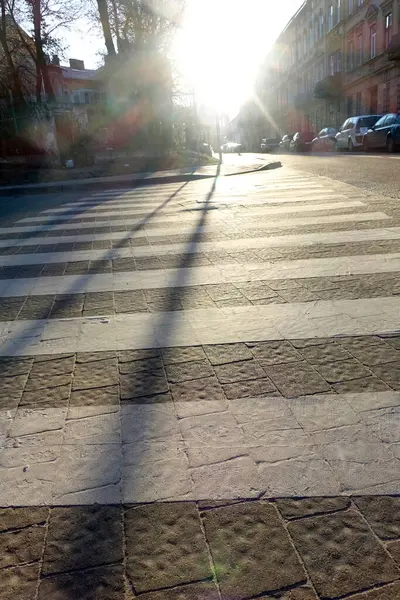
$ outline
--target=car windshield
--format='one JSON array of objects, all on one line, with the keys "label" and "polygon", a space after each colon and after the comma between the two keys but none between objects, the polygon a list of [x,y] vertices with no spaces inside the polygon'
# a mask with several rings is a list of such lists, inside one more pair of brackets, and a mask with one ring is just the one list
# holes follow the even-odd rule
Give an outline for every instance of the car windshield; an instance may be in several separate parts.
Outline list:
[{"label": "car windshield", "polygon": [[367,117],[363,117],[359,119],[358,126],[361,127],[365,127],[369,128],[376,124],[376,123],[380,117],[378,116],[369,116]]}]

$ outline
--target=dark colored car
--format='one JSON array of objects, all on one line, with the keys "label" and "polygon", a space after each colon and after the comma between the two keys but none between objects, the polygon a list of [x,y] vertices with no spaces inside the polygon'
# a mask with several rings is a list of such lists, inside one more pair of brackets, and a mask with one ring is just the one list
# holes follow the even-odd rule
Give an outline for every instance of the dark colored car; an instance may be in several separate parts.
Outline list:
[{"label": "dark colored car", "polygon": [[261,144],[261,152],[265,152],[268,153],[276,151],[279,147],[280,143],[280,139],[278,138],[263,138]]},{"label": "dark colored car", "polygon": [[283,136],[282,139],[279,144],[280,149],[283,150],[288,151],[290,148],[290,142],[291,142],[293,138],[293,134],[287,134]]},{"label": "dark colored car", "polygon": [[367,132],[364,137],[363,143],[364,151],[368,151],[372,149],[385,149],[391,154],[400,148],[400,114],[390,113],[380,118]]},{"label": "dark colored car", "polygon": [[336,148],[336,141],[335,137],[337,133],[337,129],[335,128],[329,127],[322,129],[314,139],[312,146],[313,151],[331,151]]},{"label": "dark colored car", "polygon": [[315,136],[315,132],[297,132],[293,137],[292,141],[290,143],[290,150],[297,152],[304,152],[312,150],[312,143]]}]

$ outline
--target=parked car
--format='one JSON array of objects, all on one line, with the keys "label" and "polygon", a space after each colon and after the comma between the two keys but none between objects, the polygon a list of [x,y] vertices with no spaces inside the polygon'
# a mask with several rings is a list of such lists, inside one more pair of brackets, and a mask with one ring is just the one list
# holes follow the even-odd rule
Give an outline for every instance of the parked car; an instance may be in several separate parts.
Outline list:
[{"label": "parked car", "polygon": [[242,147],[242,145],[238,143],[232,142],[227,142],[221,146],[221,151],[225,153],[232,153],[241,151]]},{"label": "parked car", "polygon": [[362,115],[348,118],[339,129],[338,133],[336,135],[336,147],[338,151],[346,149],[350,151],[353,151],[363,146],[363,139],[368,130],[383,116],[381,115]]},{"label": "parked car", "polygon": [[400,114],[391,113],[384,116],[373,125],[364,136],[363,143],[364,151],[368,151],[371,149],[382,149],[386,148],[388,152],[392,153],[393,152],[400,148]]},{"label": "parked car", "polygon": [[312,150],[312,143],[315,136],[315,132],[298,132],[294,134],[293,138],[290,143],[290,150],[297,152],[304,152]]},{"label": "parked car", "polygon": [[261,152],[265,152],[268,153],[276,151],[279,147],[280,143],[280,139],[278,138],[266,138],[262,139],[260,147],[261,147]]},{"label": "parked car", "polygon": [[290,148],[290,142],[291,142],[293,138],[293,134],[287,134],[283,136],[282,139],[279,144],[280,149],[283,150],[288,151]]},{"label": "parked car", "polygon": [[321,130],[313,140],[312,147],[313,151],[332,151],[336,146],[336,139],[335,137],[337,133],[337,128],[328,127]]}]

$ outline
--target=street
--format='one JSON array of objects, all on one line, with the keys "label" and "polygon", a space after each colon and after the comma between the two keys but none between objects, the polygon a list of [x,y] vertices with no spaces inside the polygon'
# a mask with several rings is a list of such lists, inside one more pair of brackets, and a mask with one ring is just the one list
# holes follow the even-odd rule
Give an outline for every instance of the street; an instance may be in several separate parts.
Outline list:
[{"label": "street", "polygon": [[399,156],[224,155],[225,164],[245,165],[277,159],[283,168],[250,174],[133,188],[3,199],[0,246],[0,600],[247,600],[258,597],[286,600],[398,600],[400,596],[400,168]]},{"label": "street", "polygon": [[240,161],[244,163],[258,161],[279,160],[286,166],[314,175],[324,176],[353,185],[369,192],[400,199],[400,154],[389,155],[384,152],[378,154],[358,152],[352,153],[345,152],[341,153],[332,153],[326,152],[317,154],[311,153],[288,153],[284,154],[276,153],[269,154],[243,153],[241,158],[234,154],[223,154],[224,163],[235,164]]}]

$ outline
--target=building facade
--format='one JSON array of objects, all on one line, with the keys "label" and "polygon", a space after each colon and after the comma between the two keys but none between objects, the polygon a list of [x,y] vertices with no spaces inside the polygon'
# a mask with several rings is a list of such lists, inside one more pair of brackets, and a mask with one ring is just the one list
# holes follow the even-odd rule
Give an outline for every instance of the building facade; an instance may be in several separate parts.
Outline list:
[{"label": "building facade", "polygon": [[311,130],[317,132],[324,127],[339,127],[349,115],[400,111],[400,0],[306,0],[278,38],[264,65],[258,81],[257,94],[269,115],[271,133],[278,128],[281,133],[292,133],[299,130]]}]

